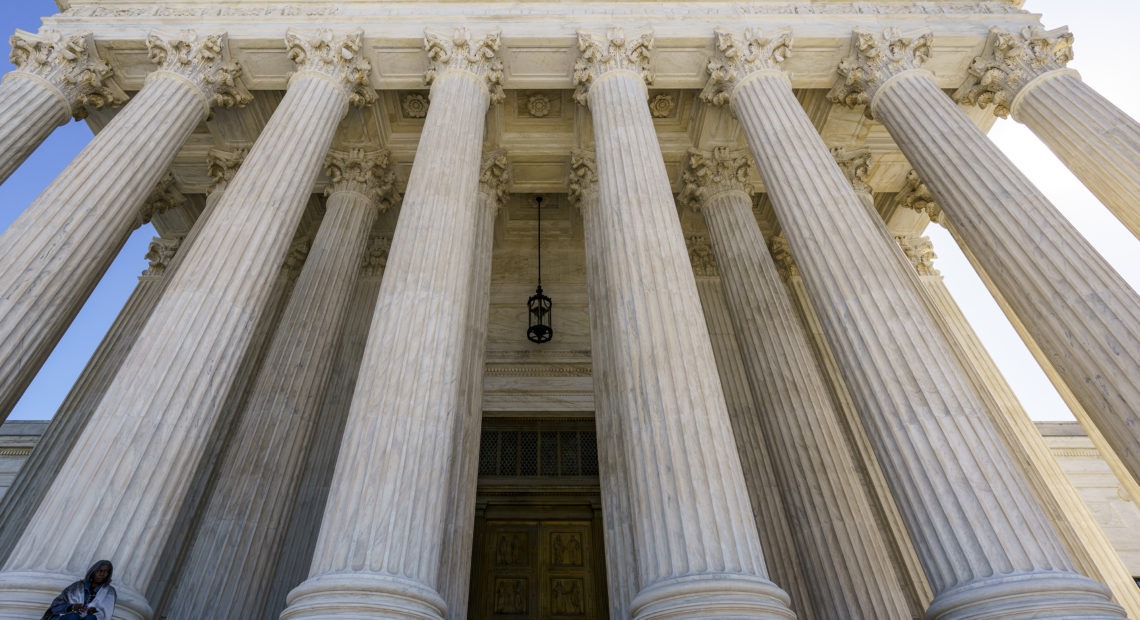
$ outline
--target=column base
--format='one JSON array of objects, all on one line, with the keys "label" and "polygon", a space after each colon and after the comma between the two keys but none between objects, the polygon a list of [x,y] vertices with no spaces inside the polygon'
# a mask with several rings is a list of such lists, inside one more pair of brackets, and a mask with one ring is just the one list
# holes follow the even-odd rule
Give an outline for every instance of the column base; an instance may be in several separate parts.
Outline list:
[{"label": "column base", "polygon": [[717,573],[685,576],[656,583],[638,593],[631,604],[631,615],[637,620],[696,619],[724,620],[737,619],[780,619],[791,620],[796,617],[789,607],[790,597],[772,582],[762,577],[734,574]]},{"label": "column base", "polygon": [[936,596],[926,613],[926,620],[1008,620],[1050,618],[1072,618],[1093,619],[1126,618],[1125,610],[1111,600],[1111,594],[1107,587],[1075,572],[1048,572],[1018,573],[993,577],[962,584]]},{"label": "column base", "polygon": [[[48,608],[52,601],[64,588],[80,579],[82,575],[68,574],[52,571],[23,570],[0,573],[0,620],[26,620],[30,618],[39,618]],[[145,598],[130,587],[114,581],[117,598],[114,616],[116,620],[151,620],[154,616],[153,609]]]},{"label": "column base", "polygon": [[447,604],[435,590],[417,581],[401,577],[368,573],[340,573],[322,575],[310,578],[292,590],[287,598],[287,606],[280,616],[280,620],[346,618],[344,619],[377,618],[413,620],[444,620]]}]

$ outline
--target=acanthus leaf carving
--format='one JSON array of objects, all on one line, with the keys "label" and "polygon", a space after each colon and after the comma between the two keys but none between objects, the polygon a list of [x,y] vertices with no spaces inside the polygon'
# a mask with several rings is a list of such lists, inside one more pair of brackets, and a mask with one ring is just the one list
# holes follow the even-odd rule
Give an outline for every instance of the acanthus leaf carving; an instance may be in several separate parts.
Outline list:
[{"label": "acanthus leaf carving", "polygon": [[330,182],[325,192],[326,196],[341,191],[353,191],[367,196],[380,211],[387,211],[396,203],[395,174],[390,168],[390,151],[385,149],[368,151],[358,148],[343,150],[330,150],[325,162],[325,170]]},{"label": "acanthus leaf carving", "polygon": [[374,278],[381,277],[385,268],[391,245],[391,238],[387,236],[371,236],[368,243],[368,248],[362,262],[362,277],[370,277]]},{"label": "acanthus leaf carving", "polygon": [[753,163],[746,150],[735,150],[725,146],[718,146],[707,152],[696,149],[689,149],[682,177],[683,187],[677,200],[679,206],[699,211],[708,199],[717,194],[728,191],[742,191],[750,194],[750,180]]},{"label": "acanthus leaf carving", "polygon": [[66,34],[54,29],[44,29],[37,35],[19,29],[10,39],[11,49],[10,60],[17,70],[40,78],[57,89],[67,104],[72,115],[79,121],[87,116],[87,108],[99,109],[121,105],[127,101],[127,96],[113,79],[113,69],[98,57],[92,33],[88,32]]},{"label": "acanthus leaf carving", "polygon": [[772,237],[769,242],[769,250],[775,264],[782,277],[786,280],[794,276],[798,275],[798,269],[786,238],[784,234],[780,233]]},{"label": "acanthus leaf carving", "polygon": [[975,58],[968,69],[967,79],[954,95],[955,100],[966,105],[977,105],[983,109],[992,104],[994,115],[1004,118],[1010,114],[1013,103],[1019,92],[1038,77],[1051,72],[1066,69],[1067,63],[1073,59],[1073,35],[1064,27],[1048,30],[1036,25],[1026,27],[1016,33],[992,27],[983,55]]},{"label": "acanthus leaf carving", "polygon": [[575,148],[571,153],[568,181],[568,201],[580,209],[586,206],[597,198],[598,180],[597,174],[596,159],[593,152]]},{"label": "acanthus leaf carving", "polygon": [[138,214],[136,228],[150,222],[154,216],[180,206],[185,203],[187,199],[177,187],[177,181],[169,171],[159,182],[149,196]]},{"label": "acanthus leaf carving", "polygon": [[830,149],[831,154],[853,188],[857,192],[872,193],[872,188],[866,183],[871,163],[871,154],[869,149],[865,147],[855,147],[837,146]]},{"label": "acanthus leaf carving", "polygon": [[159,277],[164,275],[178,251],[183,240],[183,236],[165,237],[153,237],[144,258],[149,264],[148,268],[140,275],[144,277]]},{"label": "acanthus leaf carving", "polygon": [[710,76],[701,94],[701,99],[713,105],[726,105],[729,101],[733,90],[743,79],[754,72],[763,71],[781,70],[781,65],[790,54],[793,42],[791,31],[786,29],[778,31],[771,37],[765,37],[759,30],[747,28],[741,38],[724,30],[716,30],[716,56],[707,64],[707,70]]},{"label": "acanthus leaf carving", "polygon": [[202,36],[192,30],[184,30],[176,33],[151,32],[147,38],[149,57],[160,69],[151,76],[164,72],[174,73],[187,79],[197,87],[205,98],[208,106],[242,107],[252,101],[252,96],[239,80],[242,70],[239,64],[228,60],[226,50],[226,35],[222,33],[213,33]]},{"label": "acanthus leaf carving", "polygon": [[497,149],[492,151],[485,152],[481,163],[479,191],[486,194],[493,200],[496,213],[505,203],[513,180],[511,166],[505,150]]},{"label": "acanthus leaf carving", "polygon": [[574,98],[579,104],[588,105],[588,92],[594,81],[603,74],[613,71],[631,71],[639,74],[647,85],[652,84],[654,77],[650,62],[650,52],[653,47],[653,35],[647,31],[628,39],[622,28],[611,28],[603,35],[579,31],[578,38],[579,56],[574,67],[573,80],[576,86]]},{"label": "acanthus leaf carving", "polygon": [[690,235],[686,237],[686,245],[688,250],[690,261],[694,271],[694,275],[706,277],[714,277],[718,275],[716,261],[707,237],[703,235]]},{"label": "acanthus leaf carving", "polygon": [[933,35],[927,28],[906,34],[896,27],[888,27],[881,34],[862,29],[856,29],[853,35],[853,54],[841,61],[838,67],[839,79],[828,95],[830,101],[851,107],[866,106],[865,113],[870,119],[872,113],[872,103],[879,88],[892,77],[904,72],[921,68],[930,57]]},{"label": "acanthus leaf carving", "polygon": [[213,183],[209,190],[209,194],[223,188],[233,179],[249,151],[249,147],[239,147],[231,149],[211,149],[207,155],[207,173],[213,179]]},{"label": "acanthus leaf carving", "polygon": [[353,106],[367,106],[375,102],[377,97],[375,89],[371,85],[371,63],[362,57],[363,31],[359,29],[351,32],[337,33],[328,29],[320,29],[312,34],[291,29],[286,32],[285,43],[289,58],[297,65],[298,69],[292,76],[314,73],[329,79],[341,87]]},{"label": "acanthus leaf carving", "polygon": [[500,36],[498,32],[492,32],[475,39],[467,28],[456,28],[450,37],[434,31],[425,31],[424,42],[431,68],[425,73],[425,83],[430,87],[441,74],[447,71],[465,71],[483,79],[487,87],[491,103],[500,103],[505,97],[501,84],[504,72],[502,60],[498,55],[500,44]]},{"label": "acanthus leaf carving", "polygon": [[940,275],[940,271],[934,268],[933,261],[937,256],[934,251],[930,238],[926,236],[910,235],[908,236],[896,236],[896,240],[905,255],[919,275],[928,276],[935,276]]},{"label": "acanthus leaf carving", "polygon": [[897,196],[897,200],[899,205],[917,212],[926,215],[931,222],[944,225],[943,213],[929,189],[921,179],[916,171],[912,169],[905,175],[904,186]]}]

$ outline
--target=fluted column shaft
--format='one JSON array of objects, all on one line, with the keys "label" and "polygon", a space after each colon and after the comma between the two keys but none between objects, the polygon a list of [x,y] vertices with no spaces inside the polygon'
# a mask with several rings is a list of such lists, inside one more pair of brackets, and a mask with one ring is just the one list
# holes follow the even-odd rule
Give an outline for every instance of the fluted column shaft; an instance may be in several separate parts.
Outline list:
[{"label": "fluted column shaft", "polygon": [[1140,401],[1140,298],[1060,213],[935,84],[929,72],[912,70],[896,75],[876,93],[872,108],[935,196],[944,213],[1005,296],[1011,306],[1135,477],[1140,479],[1140,416],[1134,404]]},{"label": "fluted column shaft", "polygon": [[61,94],[43,79],[19,72],[13,72],[6,75],[0,85],[0,183],[7,179],[56,128],[67,123],[71,118],[71,108],[62,98]]},{"label": "fluted column shaft", "polygon": [[253,615],[272,585],[287,526],[288,512],[297,497],[301,474],[330,375],[347,308],[377,208],[376,200],[361,183],[335,183],[326,203],[326,211],[245,408],[225,452],[209,498],[166,613],[174,617],[217,616],[240,613]]},{"label": "fluted column shaft", "polygon": [[751,200],[743,190],[712,188],[701,208],[722,278],[742,355],[761,419],[745,421],[762,427],[790,510],[799,516],[796,543],[805,566],[813,600],[823,618],[848,613],[863,617],[905,617],[910,613],[898,585],[899,581],[856,471],[855,464],[839,425],[839,416],[829,398],[823,378],[751,210]]},{"label": "fluted column shaft", "polygon": [[[434,75],[432,99],[405,194],[360,371],[367,381],[358,382],[308,579],[291,592],[282,619],[379,616],[391,618],[443,618],[447,607],[437,589],[447,514],[449,463],[454,457],[456,428],[467,415],[469,400],[464,377],[469,367],[463,355],[475,287],[472,268],[478,235],[476,198],[484,120],[491,98],[487,82],[475,72],[445,67]],[[433,38],[429,45],[444,45]]]},{"label": "fluted column shaft", "polygon": [[[290,88],[174,277],[155,311],[156,319],[148,322],[80,439],[80,446],[129,446],[115,451],[115,457],[94,460],[87,450],[68,459],[0,576],[0,618],[23,617],[15,601],[30,599],[23,592],[34,589],[38,610],[93,557],[115,557],[123,568],[115,574],[120,600],[116,615],[149,618],[151,605],[141,594],[154,577],[160,551],[189,487],[267,297],[338,123],[348,110],[349,96],[344,87],[324,74],[303,70],[294,75]],[[75,497],[94,497],[99,501],[76,503]]]},{"label": "fluted column shaft", "polygon": [[753,398],[730,313],[724,298],[722,281],[714,277],[697,277],[696,281],[724,393],[761,543],[765,551],[766,564],[771,580],[790,595],[790,606],[799,620],[810,620],[821,617],[814,608],[802,557],[796,545],[783,492],[773,470],[772,458],[758,423],[759,414]]},{"label": "fluted column shaft", "polygon": [[182,144],[205,117],[215,90],[196,69],[167,64],[148,76],[145,86],[0,236],[0,419],[5,418],[98,282],[136,224],[140,207],[170,166]]},{"label": "fluted column shaft", "polygon": [[[631,605],[632,617],[641,619],[674,617],[678,612],[692,618],[734,617],[791,618],[787,595],[769,581],[713,355],[661,152],[646,101],[646,87],[641,71],[629,66],[608,67],[599,62],[588,88],[588,103],[593,119],[599,190],[598,225],[608,230],[601,251],[609,292],[604,312],[613,332],[614,381],[617,410],[624,416],[622,437],[630,490],[634,547],[638,556],[639,592]],[[579,35],[580,47],[588,53],[636,56],[644,52],[630,46],[647,45],[646,36],[629,42],[611,32],[606,42]]]},{"label": "fluted column shaft", "polygon": [[777,69],[758,69],[731,86],[731,104],[742,125],[813,302],[865,424],[936,596],[927,614],[932,618],[1008,618],[1046,608],[1089,617],[1116,617],[1120,609],[1108,601],[1104,587],[1074,573],[1055,533],[1001,444],[983,406],[926,309],[908,265],[881,222],[876,222],[849,185],[793,94],[787,75]]}]

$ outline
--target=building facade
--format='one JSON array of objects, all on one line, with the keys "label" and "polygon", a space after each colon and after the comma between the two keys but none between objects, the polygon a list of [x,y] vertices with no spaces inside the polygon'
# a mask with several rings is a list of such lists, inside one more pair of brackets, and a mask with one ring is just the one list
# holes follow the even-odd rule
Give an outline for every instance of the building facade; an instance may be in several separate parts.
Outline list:
[{"label": "building facade", "polygon": [[[1011,2],[319,2],[60,0],[61,13],[12,38],[14,70],[0,85],[0,178],[6,178],[54,127],[79,116],[97,136],[0,237],[0,400],[9,410],[133,228],[151,222],[157,232],[136,290],[0,504],[0,619],[32,616],[98,557],[116,562],[117,618],[1117,618],[1140,615],[1140,591],[942,285],[924,229],[932,221],[951,230],[1074,405],[1090,436],[1131,494],[1140,466],[1140,298],[984,135],[997,114],[1024,122],[1138,235],[1140,127],[1068,70],[1073,38]],[[541,345],[527,341],[528,306],[541,262],[555,338]]]}]

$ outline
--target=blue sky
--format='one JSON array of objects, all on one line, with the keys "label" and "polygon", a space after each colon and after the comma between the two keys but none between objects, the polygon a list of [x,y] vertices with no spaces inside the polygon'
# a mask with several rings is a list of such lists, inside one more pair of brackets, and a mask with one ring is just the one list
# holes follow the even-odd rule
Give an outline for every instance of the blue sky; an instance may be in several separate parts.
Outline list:
[{"label": "blue sky", "polygon": [[[1071,66],[1080,70],[1086,82],[1135,117],[1140,117],[1140,83],[1132,72],[1138,61],[1133,32],[1140,19],[1140,3],[1132,0],[1029,0],[1024,8],[1043,13],[1046,27],[1069,25],[1076,37],[1076,57]],[[135,285],[137,275],[147,266],[143,257],[153,231],[148,225],[134,234],[9,419],[47,419],[53,414]],[[1013,121],[999,121],[990,135],[1114,265],[1136,289],[1140,289],[1140,245],[1027,129]],[[1036,419],[1067,419],[1071,416],[946,233],[932,225],[928,230],[939,256],[935,264],[1028,411]],[[0,189],[0,230],[4,229],[74,157],[92,135],[84,123],[72,123],[58,129]],[[7,35],[18,29],[37,31],[41,16],[57,12],[52,0],[5,0],[0,12],[0,33]],[[11,70],[4,54],[0,71]]]}]

